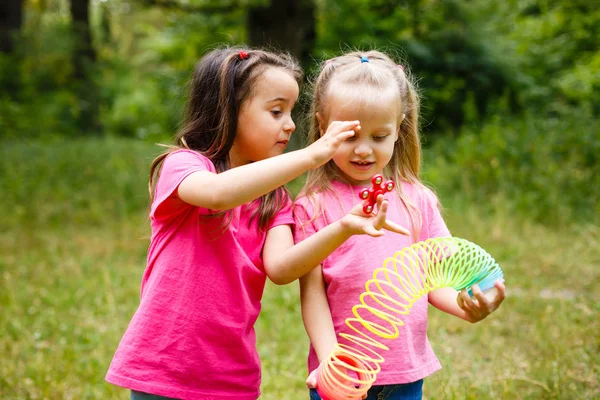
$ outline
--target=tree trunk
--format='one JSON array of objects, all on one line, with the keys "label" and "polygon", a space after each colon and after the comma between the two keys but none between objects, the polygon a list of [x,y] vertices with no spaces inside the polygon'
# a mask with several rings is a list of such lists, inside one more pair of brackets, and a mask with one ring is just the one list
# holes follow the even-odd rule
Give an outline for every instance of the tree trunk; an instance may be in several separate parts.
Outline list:
[{"label": "tree trunk", "polygon": [[0,52],[5,53],[13,53],[15,45],[14,40],[14,35],[20,31],[23,18],[23,4],[22,0],[0,0]]},{"label": "tree trunk", "polygon": [[111,18],[110,9],[106,2],[101,2],[100,5],[101,18],[100,27],[100,42],[104,45],[111,45],[112,43]]},{"label": "tree trunk", "polygon": [[[271,0],[268,6],[259,7],[255,6],[248,9],[247,20],[247,27],[250,44],[254,46],[267,47],[272,47],[287,51],[294,55],[300,62],[305,71],[309,70],[312,66],[312,52],[314,48],[316,36],[315,19],[315,5],[314,0]],[[303,147],[302,135],[293,135],[288,150],[294,150]],[[301,104],[294,109],[294,119],[302,125],[302,119],[298,117],[305,112]]]},{"label": "tree trunk", "polygon": [[313,0],[271,0],[268,6],[256,6],[248,9],[247,26],[250,44],[254,46],[262,46],[273,47],[288,51],[295,56],[305,65],[311,62],[311,55],[315,42],[315,5]]},{"label": "tree trunk", "polygon": [[89,0],[70,0],[70,10],[72,21],[72,27],[75,43],[73,55],[74,71],[75,78],[81,80],[85,79],[85,70],[88,65],[94,62],[96,58],[91,39],[89,16]]},{"label": "tree trunk", "polygon": [[89,16],[89,0],[70,0],[70,10],[72,21],[72,30],[74,38],[74,45],[72,58],[74,71],[73,72],[74,82],[75,88],[79,101],[80,112],[78,118],[78,122],[79,128],[82,134],[95,134],[100,133],[101,129],[99,118],[98,90],[95,83],[90,74],[93,64],[96,59],[96,55],[92,43]]}]

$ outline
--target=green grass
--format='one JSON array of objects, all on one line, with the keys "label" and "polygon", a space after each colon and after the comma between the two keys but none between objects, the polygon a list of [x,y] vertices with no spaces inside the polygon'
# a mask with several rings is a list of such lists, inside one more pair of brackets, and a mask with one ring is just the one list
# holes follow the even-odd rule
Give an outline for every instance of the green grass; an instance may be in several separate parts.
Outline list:
[{"label": "green grass", "polygon": [[[0,147],[0,207],[3,211],[0,230],[0,399],[128,399],[128,391],[103,382],[104,375],[119,341],[137,305],[141,275],[144,268],[149,232],[146,211],[146,179],[148,163],[160,149],[146,143],[101,139],[69,143],[3,143]],[[445,216],[453,234],[478,243],[499,261],[507,280],[508,298],[496,314],[474,326],[433,310],[430,314],[429,337],[444,368],[426,380],[424,392],[427,399],[588,399],[600,397],[600,282],[598,268],[600,263],[599,226],[591,224],[555,228],[538,225],[497,205],[494,214],[453,194],[439,194],[447,208]],[[263,399],[307,399],[304,386],[307,339],[301,323],[297,283],[282,287],[268,284],[257,328],[258,343],[263,365]]]}]

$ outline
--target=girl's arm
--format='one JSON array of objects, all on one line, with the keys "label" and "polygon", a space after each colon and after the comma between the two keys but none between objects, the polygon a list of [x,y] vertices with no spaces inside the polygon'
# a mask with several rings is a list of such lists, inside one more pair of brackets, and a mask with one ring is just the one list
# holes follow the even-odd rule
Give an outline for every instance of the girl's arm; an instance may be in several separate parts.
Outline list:
[{"label": "girl's arm", "polygon": [[374,237],[383,236],[383,228],[398,233],[408,235],[408,231],[396,224],[385,219],[388,205],[381,194],[377,200],[377,206],[378,212],[373,214],[363,214],[362,209],[362,204],[357,205],[344,217],[320,230],[308,238],[295,245],[291,229],[288,225],[282,225],[272,228],[268,231],[263,250],[263,261],[266,274],[276,284],[280,285],[289,283],[304,275],[317,266],[328,256],[349,238],[353,235],[360,234],[367,234]]},{"label": "girl's arm", "polygon": [[[300,278],[300,288],[302,315],[305,328],[320,364],[327,360],[331,353],[336,348],[337,340],[327,297],[325,285],[322,273],[322,267],[319,265],[304,276]],[[306,379],[306,383],[309,388],[315,388],[317,385],[317,373],[318,369],[314,369]],[[347,370],[343,365],[338,365],[338,369],[342,374],[344,372],[350,376],[352,372]],[[366,399],[366,394],[361,398]]]},{"label": "girl's arm", "polygon": [[192,173],[182,181],[178,188],[177,195],[184,202],[192,205],[218,211],[231,209],[251,201],[285,184],[310,169],[316,168],[329,160],[342,142],[355,134],[354,130],[360,129],[359,121],[334,121],[329,127],[326,133],[318,140],[306,148],[230,169],[219,174],[203,171]]},{"label": "girl's arm", "polygon": [[333,323],[325,288],[321,265],[320,265],[299,279],[302,316],[305,329],[318,358],[319,363],[330,355],[334,348],[337,342]]},{"label": "girl's arm", "polygon": [[[301,307],[304,326],[318,359],[320,365],[326,358],[327,359],[337,344],[337,340],[327,297],[324,280],[322,274],[322,267],[320,265],[299,279],[300,285]],[[315,388],[317,385],[317,374],[318,368],[311,372],[307,378],[306,383],[309,388]]]},{"label": "girl's arm", "polygon": [[499,307],[505,297],[505,285],[499,280],[494,284],[497,291],[494,297],[488,298],[483,294],[477,285],[473,285],[472,289],[475,299],[471,298],[465,289],[460,292],[448,287],[435,290],[428,295],[429,303],[438,309],[449,314],[456,316],[466,321],[473,323],[483,320],[485,318]]}]

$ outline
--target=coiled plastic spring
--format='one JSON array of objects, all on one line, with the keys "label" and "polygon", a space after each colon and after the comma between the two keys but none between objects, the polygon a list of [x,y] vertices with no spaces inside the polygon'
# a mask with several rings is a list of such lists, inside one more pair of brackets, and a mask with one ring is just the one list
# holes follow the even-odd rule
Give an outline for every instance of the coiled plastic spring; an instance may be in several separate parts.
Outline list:
[{"label": "coiled plastic spring", "polygon": [[[503,276],[501,269],[492,257],[478,245],[463,239],[454,237],[444,237],[431,239],[416,243],[395,253],[392,257],[386,259],[381,267],[374,271],[373,278],[366,282],[366,291],[360,295],[360,304],[355,305],[352,310],[354,317],[345,319],[346,325],[356,334],[342,333],[338,335],[349,344],[338,343],[328,358],[320,364],[317,380],[317,390],[323,400],[341,400],[360,399],[369,389],[374,382],[385,358],[378,353],[389,348],[375,338],[394,339],[400,335],[399,327],[404,325],[401,316],[408,314],[413,304],[421,297],[434,290],[445,287],[451,287],[457,290],[468,288],[477,283],[482,291],[495,290],[494,282]],[[359,327],[363,327],[374,335],[362,332]],[[361,317],[361,312],[370,318]],[[367,304],[367,300],[376,306]]]}]

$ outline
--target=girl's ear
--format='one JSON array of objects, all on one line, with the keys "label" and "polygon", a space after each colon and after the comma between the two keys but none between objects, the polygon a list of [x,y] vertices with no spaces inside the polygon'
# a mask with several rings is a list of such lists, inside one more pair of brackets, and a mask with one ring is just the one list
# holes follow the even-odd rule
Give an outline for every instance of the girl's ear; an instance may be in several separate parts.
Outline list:
[{"label": "girl's ear", "polygon": [[326,132],[327,128],[326,124],[323,118],[319,112],[317,112],[316,115],[316,117],[318,121],[319,127],[319,131],[321,137],[325,132]]},{"label": "girl's ear", "polygon": [[400,136],[400,126],[404,120],[406,116],[407,115],[403,113],[402,116],[400,123],[397,130],[396,129],[396,134],[395,141],[399,141],[398,140]]}]

